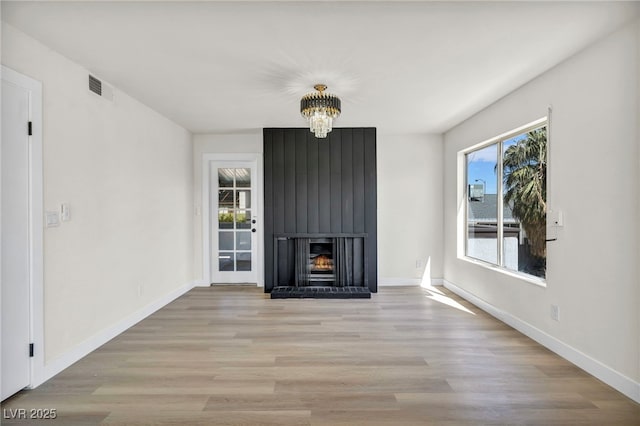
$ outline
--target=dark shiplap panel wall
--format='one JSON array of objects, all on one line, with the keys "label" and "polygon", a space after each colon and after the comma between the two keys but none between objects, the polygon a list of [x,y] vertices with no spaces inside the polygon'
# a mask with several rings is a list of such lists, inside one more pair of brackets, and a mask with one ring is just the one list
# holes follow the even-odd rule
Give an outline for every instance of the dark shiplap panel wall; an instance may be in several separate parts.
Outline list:
[{"label": "dark shiplap panel wall", "polygon": [[353,234],[368,233],[367,248],[369,289],[373,292],[377,291],[377,232],[376,163],[376,128],[339,128],[332,131],[326,139],[316,139],[307,128],[268,128],[263,131],[264,140],[265,208],[265,292],[273,289],[273,234],[300,233],[318,234],[337,233]]}]

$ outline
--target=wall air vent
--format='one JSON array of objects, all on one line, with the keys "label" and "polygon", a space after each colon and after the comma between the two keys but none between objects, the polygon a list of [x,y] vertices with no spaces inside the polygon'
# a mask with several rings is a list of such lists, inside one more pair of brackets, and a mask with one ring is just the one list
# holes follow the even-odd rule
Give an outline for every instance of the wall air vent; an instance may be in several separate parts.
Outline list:
[{"label": "wall air vent", "polygon": [[113,88],[95,77],[89,74],[89,90],[94,93],[110,101],[114,100],[113,99]]},{"label": "wall air vent", "polygon": [[98,95],[102,96],[102,82],[96,78],[90,75],[89,76],[89,90],[97,94]]}]

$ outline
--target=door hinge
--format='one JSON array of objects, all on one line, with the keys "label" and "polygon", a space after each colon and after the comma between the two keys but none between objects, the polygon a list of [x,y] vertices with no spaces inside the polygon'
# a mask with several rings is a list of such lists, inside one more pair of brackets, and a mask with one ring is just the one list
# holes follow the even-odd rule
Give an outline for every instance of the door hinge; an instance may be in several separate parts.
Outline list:
[{"label": "door hinge", "polygon": [[28,123],[28,135],[31,136],[32,136],[32,123],[30,120]]},{"label": "door hinge", "polygon": [[29,357],[34,357],[34,345],[35,344],[31,343],[29,345]]}]

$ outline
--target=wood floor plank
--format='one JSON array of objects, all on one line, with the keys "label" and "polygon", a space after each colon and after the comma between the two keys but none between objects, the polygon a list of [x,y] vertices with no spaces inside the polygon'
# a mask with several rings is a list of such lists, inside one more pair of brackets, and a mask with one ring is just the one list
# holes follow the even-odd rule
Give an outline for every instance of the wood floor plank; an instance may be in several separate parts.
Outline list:
[{"label": "wood floor plank", "polygon": [[58,418],[50,423],[40,420],[2,419],[2,425],[121,425],[394,425],[600,425],[640,426],[640,405],[445,289],[428,290],[417,287],[384,287],[369,300],[272,300],[258,288],[245,286],[222,286],[194,289],[148,317],[36,389],[24,391],[1,403],[4,410],[56,408]]},{"label": "wood floor plank", "polygon": [[144,426],[148,425],[169,426],[215,426],[219,425],[234,426],[305,426],[311,424],[310,412],[306,410],[299,410],[271,411],[201,411],[197,412],[191,411],[178,411],[171,413],[160,413],[153,411],[141,411],[137,413],[112,413],[100,424],[106,426]]},{"label": "wood floor plank", "polygon": [[328,406],[338,409],[377,410],[383,409],[398,410],[395,397],[392,393],[379,393],[375,394],[365,393],[320,393],[307,392],[284,395],[262,395],[248,394],[240,396],[210,396],[204,411],[247,410],[263,411],[268,410],[295,410],[306,409],[310,410],[317,407]]}]

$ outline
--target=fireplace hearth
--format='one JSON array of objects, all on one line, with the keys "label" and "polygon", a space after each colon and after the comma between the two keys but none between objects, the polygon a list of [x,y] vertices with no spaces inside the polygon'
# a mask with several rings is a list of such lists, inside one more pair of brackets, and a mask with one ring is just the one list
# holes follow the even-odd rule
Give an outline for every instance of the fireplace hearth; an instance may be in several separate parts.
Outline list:
[{"label": "fireplace hearth", "polygon": [[285,299],[294,298],[301,299],[305,298],[328,299],[371,299],[371,291],[366,287],[330,287],[326,286],[296,287],[287,286],[285,287],[275,287],[271,293],[271,299]]}]

